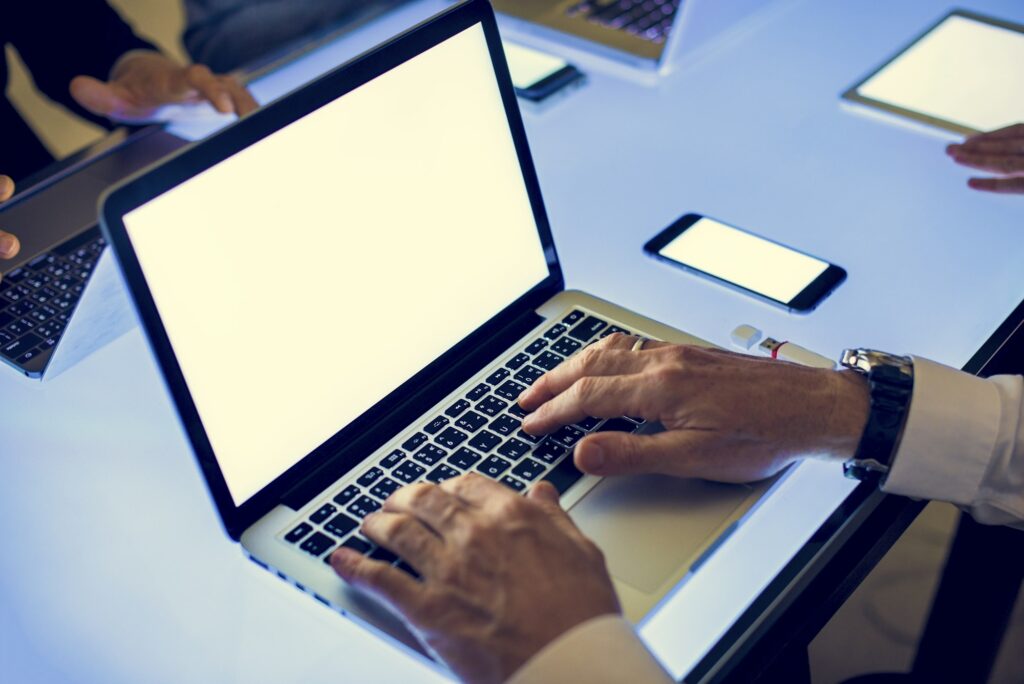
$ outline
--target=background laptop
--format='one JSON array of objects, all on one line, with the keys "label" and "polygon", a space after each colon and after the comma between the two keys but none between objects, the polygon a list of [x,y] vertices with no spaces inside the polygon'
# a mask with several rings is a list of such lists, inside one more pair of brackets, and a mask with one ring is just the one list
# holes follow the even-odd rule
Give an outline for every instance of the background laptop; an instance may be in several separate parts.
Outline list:
[{"label": "background laptop", "polygon": [[772,4],[761,0],[494,0],[493,5],[498,12],[516,20],[515,29],[556,40],[644,70],[668,71],[686,56],[692,58],[713,39],[720,43],[722,34]]},{"label": "background laptop", "polygon": [[702,341],[582,292],[566,291],[492,11],[484,0],[470,0],[351,62],[113,191],[104,202],[101,220],[226,530],[256,562],[323,601],[416,647],[401,621],[379,604],[341,583],[325,560],[341,544],[402,566],[402,561],[358,535],[359,522],[397,488],[410,482],[441,480],[474,470],[521,492],[541,478],[554,483],[575,520],[604,548],[628,617],[638,621],[734,527],[767,487],[728,486],[653,477],[606,480],[581,475],[572,464],[572,446],[589,431],[658,429],[631,418],[587,419],[540,440],[520,432],[516,396],[539,376],[602,335],[621,330],[699,345]]}]

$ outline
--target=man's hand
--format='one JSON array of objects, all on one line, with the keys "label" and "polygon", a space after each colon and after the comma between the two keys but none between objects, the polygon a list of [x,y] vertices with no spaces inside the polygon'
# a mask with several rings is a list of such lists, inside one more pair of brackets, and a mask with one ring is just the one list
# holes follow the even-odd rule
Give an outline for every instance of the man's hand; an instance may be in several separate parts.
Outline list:
[{"label": "man's hand", "polygon": [[215,75],[204,65],[181,66],[159,52],[137,51],[126,54],[113,69],[110,81],[105,83],[89,76],[77,76],[70,84],[71,95],[82,106],[93,113],[123,122],[143,122],[149,120],[160,106],[170,104],[209,101],[218,112],[244,115],[256,109],[258,105],[251,95],[234,77]]},{"label": "man's hand", "polygon": [[479,475],[471,474],[445,481],[441,485],[415,484],[396,491],[379,512],[366,517],[361,530],[369,538],[399,555],[422,575],[419,581],[399,569],[343,548],[332,555],[330,564],[343,579],[389,603],[462,680],[476,684],[502,683],[543,647],[568,630],[592,618],[621,611],[600,550],[580,532],[559,505],[557,491],[547,483],[538,483],[525,498]]},{"label": "man's hand", "polygon": [[[7,259],[14,258],[18,253],[20,249],[20,243],[17,237],[11,234],[0,230],[0,258]],[[0,203],[5,202],[13,196],[15,189],[15,185],[12,179],[5,175],[0,175]],[[2,279],[2,274],[0,274],[0,279]]]},{"label": "man's hand", "polygon": [[991,132],[979,134],[966,139],[962,144],[955,144],[947,146],[947,152],[956,162],[975,169],[1001,174],[1003,177],[989,178],[971,178],[968,182],[969,187],[980,190],[999,193],[1024,194],[1024,122]]},{"label": "man's hand", "polygon": [[642,351],[629,351],[637,338],[616,333],[589,347],[537,380],[518,400],[523,409],[533,412],[524,420],[523,430],[540,436],[589,416],[605,418],[632,415],[662,422],[666,431],[647,436],[613,432],[591,434],[576,444],[575,463],[582,471],[599,475],[658,473],[728,482],[748,482],[770,477],[804,455],[850,458],[855,450],[868,416],[868,388],[862,377],[854,373],[838,372],[698,347],[649,341]]}]

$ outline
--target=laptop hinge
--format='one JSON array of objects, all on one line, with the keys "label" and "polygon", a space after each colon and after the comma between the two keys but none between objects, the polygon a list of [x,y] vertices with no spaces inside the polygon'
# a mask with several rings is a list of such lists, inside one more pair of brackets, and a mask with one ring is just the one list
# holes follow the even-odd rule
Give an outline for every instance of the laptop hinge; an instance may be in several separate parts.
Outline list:
[{"label": "laptop hinge", "polygon": [[285,491],[280,502],[296,511],[323,492],[324,488],[408,426],[428,409],[475,375],[484,367],[506,352],[518,340],[545,320],[530,308],[502,328],[477,349],[423,384],[423,389],[414,393],[396,407],[382,423],[381,429],[374,429],[352,440],[336,454]]}]

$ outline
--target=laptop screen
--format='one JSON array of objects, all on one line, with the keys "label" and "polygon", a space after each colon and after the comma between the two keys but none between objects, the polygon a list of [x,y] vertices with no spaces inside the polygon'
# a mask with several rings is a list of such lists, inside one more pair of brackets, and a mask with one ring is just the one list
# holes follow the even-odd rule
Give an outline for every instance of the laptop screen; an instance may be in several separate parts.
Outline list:
[{"label": "laptop screen", "polygon": [[550,274],[481,25],[475,25],[283,128],[126,214],[124,224],[235,505],[240,505],[360,415]]}]

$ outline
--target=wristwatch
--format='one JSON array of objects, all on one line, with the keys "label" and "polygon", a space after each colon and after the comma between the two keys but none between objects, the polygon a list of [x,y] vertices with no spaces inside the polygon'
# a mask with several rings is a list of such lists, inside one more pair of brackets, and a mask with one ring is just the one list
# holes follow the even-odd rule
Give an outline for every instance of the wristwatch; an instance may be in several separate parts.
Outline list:
[{"label": "wristwatch", "polygon": [[881,484],[887,475],[905,424],[913,388],[913,363],[911,358],[868,349],[845,349],[840,361],[841,365],[866,376],[869,384],[870,408],[867,423],[854,456],[843,464],[844,474],[851,479],[875,481]]}]

